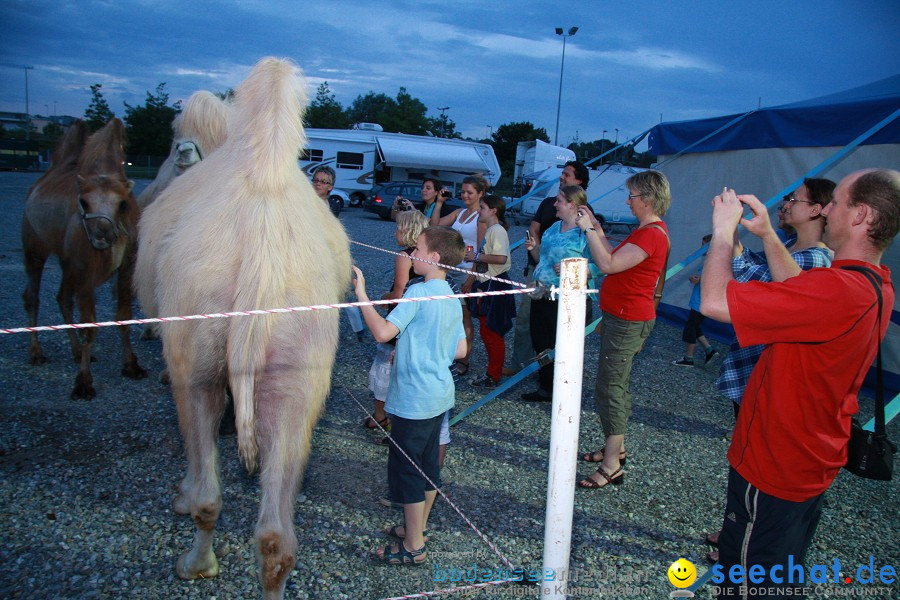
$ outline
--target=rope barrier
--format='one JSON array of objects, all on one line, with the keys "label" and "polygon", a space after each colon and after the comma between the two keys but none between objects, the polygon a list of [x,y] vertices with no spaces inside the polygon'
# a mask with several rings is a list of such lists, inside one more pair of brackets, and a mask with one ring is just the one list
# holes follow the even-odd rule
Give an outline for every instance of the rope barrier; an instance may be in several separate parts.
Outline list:
[{"label": "rope barrier", "polygon": [[83,323],[4,329],[0,329],[0,334],[13,334],[30,332],[57,331],[71,329],[82,329],[115,326],[125,326],[152,323],[160,323],[195,320],[303,312],[336,309],[365,306],[371,306],[440,300],[458,299],[520,294],[533,292],[537,288],[526,288],[514,290],[503,290],[423,297],[380,300],[361,302],[326,304],[270,309],[259,309],[221,313],[198,314],[182,316],[160,317],[114,321]]},{"label": "rope barrier", "polygon": [[479,273],[475,271],[468,270],[454,266],[445,265],[441,263],[409,255],[404,252],[399,252],[385,249],[372,245],[361,242],[351,240],[351,244],[353,244],[372,249],[396,256],[401,256],[424,263],[438,266],[448,271],[457,271],[469,275],[473,275],[479,278],[492,280],[522,288],[528,287],[526,285],[519,282],[496,277],[490,276],[485,273]]}]

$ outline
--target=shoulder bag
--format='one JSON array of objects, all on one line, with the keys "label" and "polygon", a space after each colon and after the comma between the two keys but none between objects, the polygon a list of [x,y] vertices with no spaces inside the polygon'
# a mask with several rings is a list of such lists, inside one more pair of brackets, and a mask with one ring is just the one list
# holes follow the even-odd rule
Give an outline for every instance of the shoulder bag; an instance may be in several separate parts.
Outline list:
[{"label": "shoulder bag", "polygon": [[874,432],[865,431],[856,418],[852,418],[850,437],[848,444],[848,460],[844,468],[856,475],[864,478],[887,481],[892,480],[893,460],[897,447],[886,437],[885,411],[881,345],[881,320],[883,299],[881,290],[882,280],[872,269],[859,266],[845,266],[839,268],[862,273],[873,285],[878,301],[878,310],[876,336],[878,343],[875,412],[875,423]]}]

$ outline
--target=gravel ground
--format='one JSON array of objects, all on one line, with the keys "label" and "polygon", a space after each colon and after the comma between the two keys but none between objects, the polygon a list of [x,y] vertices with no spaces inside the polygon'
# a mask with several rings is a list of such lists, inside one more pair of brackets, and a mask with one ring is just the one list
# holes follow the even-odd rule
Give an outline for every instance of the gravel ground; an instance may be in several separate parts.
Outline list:
[{"label": "gravel ground", "polygon": [[[257,482],[240,471],[233,435],[220,440],[224,502],[215,542],[222,572],[215,580],[183,582],[174,574],[174,560],[191,544],[191,521],[171,512],[172,488],[186,468],[169,391],[156,377],[163,368],[160,342],[132,340],[141,364],[152,373],[148,380],[134,381],[119,376],[120,347],[116,331],[102,329],[95,345],[95,401],[85,402],[68,399],[76,371],[62,332],[40,336],[50,364],[35,368],[27,364],[27,335],[0,335],[0,375],[7,386],[0,403],[5,424],[0,435],[0,596],[8,598],[246,598],[259,596],[252,536],[258,505]],[[673,590],[664,573],[672,561],[683,556],[706,571],[704,534],[719,525],[726,481],[726,434],[732,423],[732,408],[714,394],[715,368],[680,368],[669,365],[683,350],[679,328],[660,322],[633,367],[634,414],[629,427],[627,483],[611,490],[576,492],[571,567],[596,579],[616,568],[617,588],[601,592],[596,581],[583,582],[577,597],[621,597],[635,594],[658,597]],[[312,453],[295,512],[301,553],[286,588],[288,598],[379,598],[450,587],[447,581],[435,581],[446,568],[498,569],[501,563],[444,501],[433,512],[428,566],[416,568],[385,567],[369,558],[370,548],[388,542],[379,529],[399,521],[401,513],[378,504],[386,489],[386,453],[359,424],[364,415],[354,398],[371,408],[366,376],[375,349],[371,340],[359,344],[344,318],[328,409],[315,430]],[[455,428],[445,467],[446,492],[513,563],[536,569],[541,566],[550,406],[519,402],[518,395],[532,386],[530,381],[483,408]],[[898,483],[869,482],[841,472],[828,494],[827,508],[806,562],[849,565],[898,563]],[[19,228],[25,191],[37,175],[0,172],[0,322],[4,328],[26,325],[21,296],[24,284]],[[581,450],[596,449],[602,438],[591,395],[598,344],[594,335],[586,341]],[[341,217],[351,237],[392,249],[393,225],[359,209],[347,209]],[[393,259],[388,255],[354,246],[353,255],[368,277],[370,294],[387,289]],[[60,271],[53,259],[45,272],[40,323],[62,322],[54,299]],[[113,318],[109,285],[98,291],[98,320]],[[457,388],[457,411],[481,397],[465,383]],[[472,357],[473,375],[486,360],[479,340]],[[503,588],[495,597],[520,597],[523,589]],[[894,422],[888,433],[900,441],[900,428]],[[884,596],[900,597],[896,583]],[[525,230],[515,227],[510,238],[519,239]],[[514,274],[525,257],[518,251]],[[707,585],[696,596],[710,597]]]}]

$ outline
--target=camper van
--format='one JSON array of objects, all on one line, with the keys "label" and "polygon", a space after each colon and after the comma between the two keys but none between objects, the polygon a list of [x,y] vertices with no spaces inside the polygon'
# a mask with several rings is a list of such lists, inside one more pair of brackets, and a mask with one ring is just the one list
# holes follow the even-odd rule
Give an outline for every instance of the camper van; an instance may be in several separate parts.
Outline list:
[{"label": "camper van", "polygon": [[514,196],[522,196],[530,191],[530,185],[535,179],[537,175],[549,169],[562,169],[566,163],[576,159],[575,153],[571,150],[563,147],[555,146],[540,140],[521,141],[517,145],[514,169]]},{"label": "camper van", "polygon": [[486,144],[461,140],[383,132],[377,124],[358,124],[355,129],[345,130],[321,129],[307,129],[308,144],[299,157],[300,168],[310,177],[315,168],[323,165],[331,167],[336,173],[334,195],[340,196],[346,205],[359,206],[374,185],[398,181],[419,181],[428,176],[435,177],[452,190],[467,175],[480,174],[494,186],[500,176],[500,169],[492,147]]},{"label": "camper van", "polygon": [[[598,217],[602,217],[607,227],[618,225],[630,229],[637,225],[637,220],[626,203],[627,191],[624,183],[630,176],[646,169],[627,166],[617,163],[604,164],[600,169],[590,169],[590,182],[586,191],[589,203]],[[522,198],[519,213],[522,218],[530,219],[535,213],[541,202],[546,198],[558,194],[559,188],[559,178],[562,172],[562,168],[548,168],[528,182],[531,192]]]}]

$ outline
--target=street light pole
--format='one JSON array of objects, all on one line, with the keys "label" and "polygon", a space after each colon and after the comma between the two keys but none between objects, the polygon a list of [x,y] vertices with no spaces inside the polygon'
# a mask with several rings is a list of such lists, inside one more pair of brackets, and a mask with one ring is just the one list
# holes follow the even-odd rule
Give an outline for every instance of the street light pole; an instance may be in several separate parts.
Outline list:
[{"label": "street light pole", "polygon": [[563,50],[562,55],[560,77],[557,112],[555,136],[554,137],[554,145],[558,145],[558,134],[560,114],[561,104],[562,85],[563,81],[566,40],[567,37],[574,36],[578,29],[577,25],[569,28],[568,33],[564,33],[562,28],[560,27],[555,28],[556,34],[562,36],[563,40]]},{"label": "street light pole", "polygon": [[608,130],[602,130],[601,143],[601,155],[604,153],[605,149],[605,138],[607,131]]},{"label": "street light pole", "polygon": [[445,129],[446,119],[444,112],[450,108],[449,106],[445,107],[437,107],[441,112],[441,133],[440,137],[443,138]]},{"label": "street light pole", "polygon": [[614,146],[617,149],[614,151],[613,158],[613,162],[615,162],[615,159],[618,153],[617,147],[618,145],[618,136],[619,132],[618,128],[615,128],[615,133],[616,131]]}]

